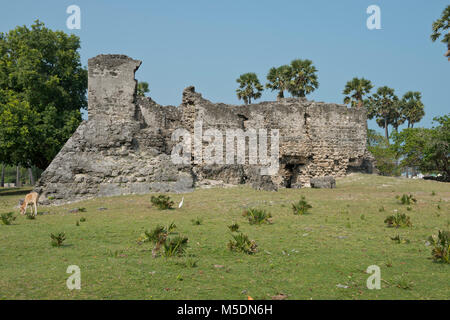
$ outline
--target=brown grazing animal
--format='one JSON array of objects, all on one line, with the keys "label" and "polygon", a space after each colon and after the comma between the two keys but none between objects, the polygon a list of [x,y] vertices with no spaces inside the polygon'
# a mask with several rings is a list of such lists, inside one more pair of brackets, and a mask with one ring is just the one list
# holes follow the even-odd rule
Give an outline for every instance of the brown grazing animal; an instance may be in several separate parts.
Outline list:
[{"label": "brown grazing animal", "polygon": [[[26,195],[24,200],[20,207],[20,213],[23,214],[21,215],[26,214],[27,208],[29,203],[34,204],[35,211],[34,214],[36,217],[37,213],[37,204],[39,196],[39,194],[35,192],[32,192]],[[31,207],[32,212],[33,214],[33,207]]]}]

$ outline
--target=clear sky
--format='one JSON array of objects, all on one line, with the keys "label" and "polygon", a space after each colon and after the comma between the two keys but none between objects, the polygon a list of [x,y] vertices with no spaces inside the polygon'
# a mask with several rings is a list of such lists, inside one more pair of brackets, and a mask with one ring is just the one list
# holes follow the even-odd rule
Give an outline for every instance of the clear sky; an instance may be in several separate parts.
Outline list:
[{"label": "clear sky", "polygon": [[[356,76],[370,79],[376,87],[386,85],[392,87],[400,97],[408,90],[422,91],[426,114],[420,125],[429,127],[433,117],[450,113],[450,63],[443,55],[447,49],[443,43],[430,41],[431,23],[438,19],[449,0],[314,0],[271,0],[189,0],[149,0],[145,1],[131,0],[61,0],[41,1],[9,0],[2,2],[0,14],[0,31],[5,32],[19,25],[30,25],[36,19],[43,21],[48,27],[76,34],[81,38],[81,56],[83,65],[87,65],[87,59],[101,53],[120,53],[144,61],[136,75],[138,80],[150,82],[151,98],[163,105],[180,105],[182,89],[192,84],[206,98],[214,102],[241,104],[235,93],[237,86],[236,79],[241,73],[256,72],[261,82],[266,83],[266,74],[271,67],[289,63],[296,58],[311,59],[318,70],[320,87],[307,98],[318,101],[342,103],[342,91],[346,82]],[[66,28],[67,7],[74,4],[81,8],[81,30],[70,30]],[[381,30],[370,30],[366,27],[367,7],[374,4],[381,8]],[[265,91],[261,100],[276,100],[276,92]],[[370,121],[369,128],[376,128],[376,122]]]}]

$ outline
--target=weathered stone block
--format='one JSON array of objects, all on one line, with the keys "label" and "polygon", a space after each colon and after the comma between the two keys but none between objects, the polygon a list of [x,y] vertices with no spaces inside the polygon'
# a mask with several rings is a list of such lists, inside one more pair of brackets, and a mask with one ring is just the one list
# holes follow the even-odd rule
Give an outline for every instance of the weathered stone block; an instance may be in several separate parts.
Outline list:
[{"label": "weathered stone block", "polygon": [[310,179],[310,184],[312,188],[335,188],[336,186],[336,182],[334,177],[330,176],[327,176],[323,177],[315,177]]}]

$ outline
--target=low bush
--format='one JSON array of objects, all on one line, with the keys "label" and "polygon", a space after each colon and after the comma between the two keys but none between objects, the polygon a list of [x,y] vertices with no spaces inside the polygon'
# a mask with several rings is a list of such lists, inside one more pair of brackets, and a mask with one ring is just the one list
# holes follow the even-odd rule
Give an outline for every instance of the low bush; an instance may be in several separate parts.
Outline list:
[{"label": "low bush", "polygon": [[171,238],[169,237],[164,241],[163,246],[164,250],[162,255],[165,257],[180,256],[184,254],[187,247],[188,242],[188,238],[183,236],[178,235],[176,236]]},{"label": "low bush", "polygon": [[445,263],[450,263],[450,231],[440,231],[439,229],[438,235],[433,235],[429,237],[429,241],[432,247],[432,257],[434,261]]},{"label": "low bush", "polygon": [[404,205],[408,205],[408,206],[412,204],[412,203],[416,203],[417,201],[413,196],[412,194],[408,195],[406,194],[404,194],[400,197],[398,196],[395,198],[399,199],[401,204]]},{"label": "low bush", "polygon": [[293,213],[296,215],[303,215],[309,213],[309,209],[313,208],[312,207],[306,200],[304,196],[302,196],[300,200],[296,203],[293,203],[292,206]]},{"label": "low bush", "polygon": [[14,212],[9,212],[7,213],[2,213],[0,217],[1,221],[4,225],[11,225],[12,223],[16,218],[16,215],[15,217]]},{"label": "low bush", "polygon": [[229,250],[249,254],[253,254],[257,252],[257,245],[255,241],[253,240],[249,240],[249,239],[247,235],[242,233],[237,233],[239,234],[232,234],[233,240],[229,240],[228,246]]},{"label": "low bush", "polygon": [[62,246],[63,242],[66,240],[65,233],[63,232],[61,232],[56,235],[52,234],[50,234],[51,240],[51,245],[54,247],[58,247]]},{"label": "low bush", "polygon": [[147,241],[154,243],[155,245],[152,251],[153,258],[156,258],[162,247],[164,250],[162,255],[166,257],[170,257],[176,255],[182,255],[185,251],[186,246],[189,238],[180,236],[171,237],[169,236],[177,234],[173,231],[176,229],[176,225],[172,223],[166,227],[159,225],[150,231],[145,231],[145,236],[138,239],[138,243],[149,242]]},{"label": "low bush", "polygon": [[162,210],[172,209],[174,203],[170,198],[169,196],[163,195],[159,195],[157,196],[152,196],[151,199],[151,203],[159,209]]},{"label": "low bush", "polygon": [[203,221],[201,218],[197,217],[196,218],[191,220],[192,224],[195,225],[201,225]]},{"label": "low bush", "polygon": [[402,227],[411,227],[412,225],[411,220],[410,222],[410,217],[405,214],[396,213],[395,215],[388,216],[385,220],[384,222],[386,223],[388,227],[393,227],[397,228]]},{"label": "low bush", "polygon": [[238,232],[239,230],[239,225],[240,224],[234,223],[228,226],[228,227],[231,232]]},{"label": "low bush", "polygon": [[247,218],[250,224],[258,224],[256,225],[265,224],[263,223],[268,224],[272,223],[271,218],[271,214],[262,209],[255,209],[251,208],[244,211],[243,216]]},{"label": "low bush", "polygon": [[394,237],[390,237],[391,240],[398,244],[409,244],[410,242],[410,240],[408,239],[403,239],[399,236],[401,235],[398,235]]}]

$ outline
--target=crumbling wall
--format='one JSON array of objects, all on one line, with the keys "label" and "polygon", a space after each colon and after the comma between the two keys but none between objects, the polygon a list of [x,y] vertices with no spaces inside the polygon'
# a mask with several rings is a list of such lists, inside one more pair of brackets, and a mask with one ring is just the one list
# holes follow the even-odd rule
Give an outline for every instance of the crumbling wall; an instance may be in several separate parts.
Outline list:
[{"label": "crumbling wall", "polygon": [[[37,187],[43,201],[59,203],[101,196],[156,192],[187,192],[210,181],[232,184],[248,183],[259,189],[275,190],[280,187],[300,188],[310,186],[311,177],[332,176],[343,176],[349,171],[360,171],[371,172],[373,167],[372,159],[366,148],[366,117],[363,109],[348,108],[343,105],[329,104],[292,98],[241,106],[215,104],[205,99],[190,86],[183,91],[182,103],[179,107],[159,105],[150,98],[136,96],[136,81],[133,75],[142,62],[123,55],[100,55],[89,60],[89,120],[82,123],[42,175]],[[261,165],[241,164],[207,164],[203,163],[175,164],[171,159],[171,153],[175,143],[171,138],[175,129],[183,128],[194,133],[194,123],[202,121],[203,131],[213,127],[224,133],[229,129],[254,129],[279,130],[279,159],[280,167],[277,174],[270,176],[260,176]],[[193,148],[193,159],[196,152]],[[247,158],[249,145],[246,149]]]}]

